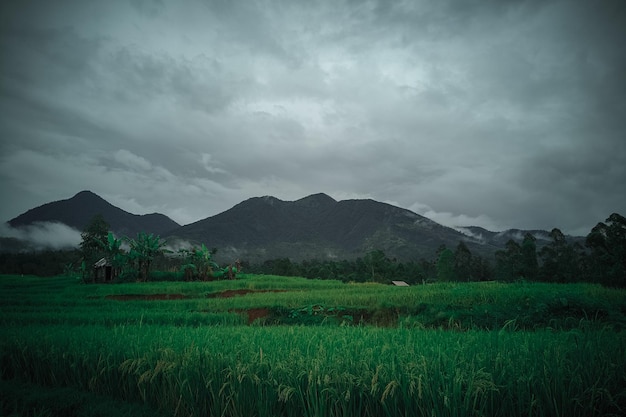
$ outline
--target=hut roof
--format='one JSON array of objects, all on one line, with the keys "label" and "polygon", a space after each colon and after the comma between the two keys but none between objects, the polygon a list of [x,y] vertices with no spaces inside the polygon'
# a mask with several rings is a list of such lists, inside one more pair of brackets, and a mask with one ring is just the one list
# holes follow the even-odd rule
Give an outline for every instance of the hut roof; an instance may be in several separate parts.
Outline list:
[{"label": "hut roof", "polygon": [[398,286],[408,287],[410,285],[404,281],[392,281],[393,285]]},{"label": "hut roof", "polygon": [[98,268],[111,265],[109,261],[105,258],[102,258],[95,263],[93,264],[94,268]]}]

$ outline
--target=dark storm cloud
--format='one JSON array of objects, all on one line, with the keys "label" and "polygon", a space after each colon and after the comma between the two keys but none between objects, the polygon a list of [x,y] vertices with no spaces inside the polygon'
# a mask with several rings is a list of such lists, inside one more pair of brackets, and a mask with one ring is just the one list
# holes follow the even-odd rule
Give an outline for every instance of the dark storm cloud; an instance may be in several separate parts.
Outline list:
[{"label": "dark storm cloud", "polygon": [[113,98],[131,104],[140,104],[162,98],[169,100],[189,110],[203,111],[208,113],[222,109],[228,105],[237,89],[236,82],[228,80],[222,73],[222,68],[216,60],[203,56],[198,56],[192,61],[184,61],[176,60],[166,55],[161,56],[145,54],[140,51],[123,48],[116,51],[105,64],[105,70],[112,74],[111,79],[101,87],[103,94],[113,94]]},{"label": "dark storm cloud", "polygon": [[180,2],[133,0],[128,2],[34,1],[2,3],[0,34],[0,135],[0,191],[14,197],[2,209],[7,219],[35,206],[89,188],[124,209],[139,213],[161,211],[184,224],[219,212],[251,196],[269,194],[285,199],[297,199],[311,193],[326,192],[336,198],[374,198],[407,207],[449,225],[480,225],[491,229],[553,227],[581,234],[614,211],[626,212],[626,198],[618,190],[625,181],[626,51],[620,43],[626,34],[623,2],[541,1],[394,2],[382,1],[208,1]]},{"label": "dark storm cloud", "polygon": [[153,18],[157,16],[163,12],[165,8],[164,1],[162,0],[130,0],[130,4],[141,14]]}]

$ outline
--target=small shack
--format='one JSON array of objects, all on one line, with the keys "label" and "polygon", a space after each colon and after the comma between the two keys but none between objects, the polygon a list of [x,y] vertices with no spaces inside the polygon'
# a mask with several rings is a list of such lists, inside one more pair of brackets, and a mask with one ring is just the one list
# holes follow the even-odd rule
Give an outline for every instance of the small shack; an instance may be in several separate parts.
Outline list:
[{"label": "small shack", "polygon": [[93,266],[94,272],[94,282],[111,282],[115,278],[114,273],[114,269],[110,261],[106,258],[102,258],[96,262]]},{"label": "small shack", "polygon": [[410,285],[404,281],[392,281],[392,284],[396,286],[407,287]]}]

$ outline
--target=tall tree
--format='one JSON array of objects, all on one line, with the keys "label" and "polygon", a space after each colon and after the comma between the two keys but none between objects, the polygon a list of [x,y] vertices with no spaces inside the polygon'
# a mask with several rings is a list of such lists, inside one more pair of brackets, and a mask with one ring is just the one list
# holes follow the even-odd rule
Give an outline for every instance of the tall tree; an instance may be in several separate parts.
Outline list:
[{"label": "tall tree", "polygon": [[496,276],[498,280],[507,281],[512,281],[521,277],[522,277],[522,257],[520,244],[511,239],[505,244],[505,250],[500,250],[495,253],[496,263]]},{"label": "tall tree", "polygon": [[454,265],[454,254],[449,248],[444,248],[440,253],[437,262],[437,279],[440,281],[450,281],[454,280],[455,276]]},{"label": "tall tree", "polygon": [[525,278],[531,280],[536,280],[538,277],[538,265],[536,243],[536,238],[530,233],[526,233],[523,240],[520,248],[521,262],[521,275]]},{"label": "tall tree", "polygon": [[586,239],[586,246],[590,249],[588,274],[592,280],[613,286],[626,287],[626,218],[616,213],[614,213],[605,220],[605,223],[600,222],[594,227]]},{"label": "tall tree", "polygon": [[493,269],[489,262],[485,259],[478,255],[472,256],[472,260],[471,271],[472,280],[479,281],[487,281],[493,279]]},{"label": "tall tree", "polygon": [[91,279],[95,278],[92,266],[97,261],[106,255],[105,248],[110,227],[101,214],[96,214],[91,220],[81,234],[82,239],[80,246],[83,267],[82,268],[83,280]]},{"label": "tall tree", "polygon": [[386,256],[382,250],[373,250],[364,256],[364,261],[367,267],[367,271],[369,276],[372,281],[377,282],[382,282],[390,278],[391,262]]},{"label": "tall tree", "polygon": [[472,254],[463,241],[460,241],[455,251],[454,256],[454,266],[455,278],[459,280],[468,281],[472,281]]},{"label": "tall tree", "polygon": [[542,262],[540,269],[540,276],[542,280],[552,282],[572,282],[581,280],[582,271],[580,267],[580,255],[575,247],[567,242],[565,235],[558,228],[554,228],[550,233],[552,240],[550,244],[542,248],[540,255]]}]

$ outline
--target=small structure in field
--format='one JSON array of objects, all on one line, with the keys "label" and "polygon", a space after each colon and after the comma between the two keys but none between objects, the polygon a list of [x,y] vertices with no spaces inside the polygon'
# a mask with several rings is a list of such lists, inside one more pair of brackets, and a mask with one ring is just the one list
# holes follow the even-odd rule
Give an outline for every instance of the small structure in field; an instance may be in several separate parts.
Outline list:
[{"label": "small structure in field", "polygon": [[404,281],[392,281],[392,284],[396,286],[407,287],[410,285]]},{"label": "small structure in field", "polygon": [[112,281],[115,277],[114,270],[110,261],[106,258],[102,258],[96,262],[93,266],[94,272],[94,280],[97,282],[108,282]]}]

